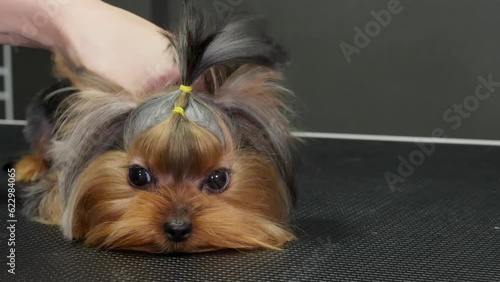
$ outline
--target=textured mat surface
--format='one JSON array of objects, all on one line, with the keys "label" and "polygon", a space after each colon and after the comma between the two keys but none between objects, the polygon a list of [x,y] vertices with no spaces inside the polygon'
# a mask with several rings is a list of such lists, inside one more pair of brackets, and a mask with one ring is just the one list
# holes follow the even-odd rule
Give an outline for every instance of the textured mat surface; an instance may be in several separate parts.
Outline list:
[{"label": "textured mat surface", "polygon": [[[392,190],[383,174],[387,171],[397,172],[401,156],[406,159],[420,148],[413,144],[319,140],[308,140],[302,154],[303,164],[298,176],[299,203],[294,218],[298,240],[281,252],[267,251],[244,252],[226,251],[193,255],[153,255],[137,253],[107,252],[87,248],[65,241],[57,229],[25,220],[17,211],[16,240],[16,275],[7,274],[6,257],[8,253],[7,206],[5,198],[7,183],[5,173],[1,173],[0,236],[0,281],[500,281],[500,147],[438,146],[434,153]],[[20,127],[2,126],[0,130],[0,157],[2,162],[26,146],[21,141]]]}]

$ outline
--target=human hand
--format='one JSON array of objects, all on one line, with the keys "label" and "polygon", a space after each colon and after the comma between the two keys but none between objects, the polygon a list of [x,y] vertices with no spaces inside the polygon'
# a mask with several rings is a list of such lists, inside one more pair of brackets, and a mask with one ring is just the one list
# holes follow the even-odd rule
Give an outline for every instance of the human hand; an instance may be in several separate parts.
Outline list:
[{"label": "human hand", "polygon": [[[10,18],[6,16],[4,20],[0,20],[0,43],[25,46],[46,48],[63,55],[74,63],[111,81],[133,94],[139,94],[160,89],[169,82],[176,82],[179,78],[179,71],[175,63],[175,54],[173,48],[168,48],[170,43],[159,27],[133,14],[98,0],[53,0],[49,1],[17,0],[5,0],[0,6],[10,3]],[[46,25],[41,25],[41,19],[44,12],[47,19]],[[28,19],[33,19],[31,27]]]}]

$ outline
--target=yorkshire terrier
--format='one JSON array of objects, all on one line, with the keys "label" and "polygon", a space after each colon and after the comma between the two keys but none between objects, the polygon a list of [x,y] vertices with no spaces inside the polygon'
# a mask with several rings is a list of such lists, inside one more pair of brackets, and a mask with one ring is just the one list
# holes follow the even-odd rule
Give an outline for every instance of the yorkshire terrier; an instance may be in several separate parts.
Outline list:
[{"label": "yorkshire terrier", "polygon": [[82,241],[85,245],[108,249],[122,249],[158,253],[181,252],[200,252],[226,248],[237,249],[265,248],[281,249],[285,243],[295,239],[288,222],[293,199],[293,149],[295,141],[290,132],[288,117],[290,92],[283,86],[281,68],[287,61],[286,53],[263,32],[263,27],[256,18],[233,17],[217,24],[189,5],[185,5],[180,30],[174,35],[168,34],[182,79],[168,84],[161,91],[133,96],[94,74],[76,67],[56,54],[56,70],[62,79],[57,85],[35,96],[28,109],[28,122],[24,134],[33,147],[32,154],[23,156],[15,166],[19,181],[31,182],[24,190],[24,212],[29,217],[43,223],[60,226],[65,237]]}]

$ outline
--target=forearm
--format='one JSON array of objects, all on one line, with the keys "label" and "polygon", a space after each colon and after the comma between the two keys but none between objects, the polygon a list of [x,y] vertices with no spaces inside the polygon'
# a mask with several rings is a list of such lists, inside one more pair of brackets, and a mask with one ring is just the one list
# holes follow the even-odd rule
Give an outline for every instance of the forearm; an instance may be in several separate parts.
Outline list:
[{"label": "forearm", "polygon": [[177,79],[179,71],[175,68],[174,55],[170,52],[166,52],[169,43],[165,36],[160,33],[161,29],[148,21],[121,9],[112,6],[99,0],[0,0],[0,44],[23,46],[42,47],[58,53],[66,57],[76,65],[82,66],[112,81],[133,93],[141,92],[160,87],[162,83]]},{"label": "forearm", "polygon": [[62,48],[66,43],[67,39],[62,28],[62,24],[68,16],[69,12],[80,6],[89,4],[98,1],[96,0],[0,0],[0,43],[19,46],[26,46],[41,47],[54,50]]}]

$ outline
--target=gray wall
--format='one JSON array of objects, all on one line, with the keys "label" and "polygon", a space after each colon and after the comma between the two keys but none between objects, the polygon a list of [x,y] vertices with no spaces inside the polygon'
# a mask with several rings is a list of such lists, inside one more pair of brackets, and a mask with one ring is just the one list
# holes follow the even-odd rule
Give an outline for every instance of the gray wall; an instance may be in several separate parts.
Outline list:
[{"label": "gray wall", "polygon": [[[268,16],[274,36],[290,51],[292,64],[288,71],[289,83],[300,99],[298,127],[310,131],[374,134],[429,136],[435,128],[441,128],[451,137],[500,139],[500,115],[500,89],[489,98],[474,106],[475,98],[468,98],[470,113],[462,113],[463,117],[453,112],[453,106],[462,104],[465,98],[475,94],[479,76],[492,74],[493,80],[500,81],[500,35],[497,30],[500,25],[500,1],[435,0],[405,1],[377,0],[344,0],[340,1],[322,0],[309,1],[301,0],[236,0],[194,1],[213,11],[223,3],[235,5],[237,9],[254,11]],[[391,21],[374,36],[368,46],[353,54],[349,64],[340,48],[342,42],[355,46],[355,27],[363,28],[374,19],[371,11],[387,10],[389,5],[397,13],[392,15]],[[392,7],[399,2],[397,8]],[[446,113],[446,120],[442,117]]]},{"label": "gray wall", "polygon": [[[500,88],[488,98],[484,97],[488,92],[487,88],[479,89],[484,101],[474,97],[479,75],[487,78],[491,73],[493,81],[500,81],[500,35],[497,30],[500,25],[500,1],[440,0],[400,1],[399,7],[394,0],[317,0],[313,1],[299,0],[195,0],[194,2],[215,14],[221,9],[249,10],[264,15],[269,19],[272,33],[290,52],[292,62],[287,71],[288,82],[299,98],[297,103],[298,117],[295,123],[300,130],[327,132],[428,136],[436,128],[441,128],[451,137],[490,139],[500,139],[500,97]],[[32,88],[39,89],[41,82],[48,74],[47,59],[37,59],[41,51],[23,51],[16,54],[15,61],[16,99],[25,101],[20,96],[33,93]],[[122,6],[128,4],[131,11],[153,19],[160,25],[176,23],[178,19],[178,1],[131,1],[114,1]],[[390,23],[375,32],[370,42],[352,54],[349,64],[339,46],[342,42],[355,46],[356,27],[363,29],[374,20],[373,11],[388,10],[388,4],[393,12]],[[460,106],[465,100],[469,103],[462,113],[454,113],[453,105]],[[28,65],[34,62],[39,65],[34,69]]]},{"label": "gray wall", "polygon": [[50,65],[50,55],[49,51],[27,48],[13,48],[13,67],[14,115],[15,119],[21,120],[25,120],[25,109],[31,98],[31,96],[50,84],[53,81],[52,76],[52,69]]},{"label": "gray wall", "polygon": [[[25,120],[25,108],[30,99],[33,94],[39,91],[44,87],[51,83],[50,53],[43,50],[16,47],[12,49],[13,75],[13,86],[14,94],[13,98],[14,104],[14,118],[17,120]],[[5,119],[4,102],[0,100],[0,119]],[[3,84],[0,88],[3,89]]]}]

